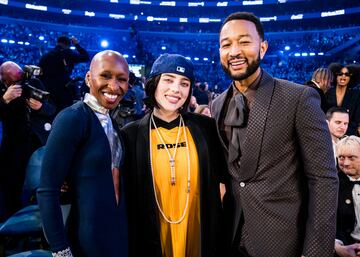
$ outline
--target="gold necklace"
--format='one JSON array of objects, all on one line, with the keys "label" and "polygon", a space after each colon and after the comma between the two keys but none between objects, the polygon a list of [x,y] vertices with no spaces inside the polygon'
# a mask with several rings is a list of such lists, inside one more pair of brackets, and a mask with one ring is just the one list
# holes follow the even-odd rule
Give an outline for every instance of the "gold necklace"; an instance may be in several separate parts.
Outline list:
[{"label": "gold necklace", "polygon": [[[186,132],[186,128],[182,117],[180,114],[180,119],[178,133],[174,153],[173,157],[171,157],[170,153],[158,129],[156,125],[153,116],[152,112],[149,124],[149,134],[150,156],[150,163],[152,175],[152,179],[155,198],[157,206],[160,212],[165,220],[166,221],[171,224],[180,224],[185,217],[188,207],[190,194],[190,159],[188,141]],[[169,161],[170,165],[171,179],[171,185],[175,185],[176,181],[175,176],[175,161],[176,149],[177,149],[181,126],[183,129],[183,134],[184,132],[187,154],[187,166],[188,170],[187,183],[187,192],[186,190],[187,195],[185,207],[182,216],[177,220],[173,221],[165,215],[164,211],[161,208],[158,199],[156,191],[155,182],[154,170],[152,160],[152,148],[151,125],[153,124],[157,133],[167,152],[170,159]]]}]

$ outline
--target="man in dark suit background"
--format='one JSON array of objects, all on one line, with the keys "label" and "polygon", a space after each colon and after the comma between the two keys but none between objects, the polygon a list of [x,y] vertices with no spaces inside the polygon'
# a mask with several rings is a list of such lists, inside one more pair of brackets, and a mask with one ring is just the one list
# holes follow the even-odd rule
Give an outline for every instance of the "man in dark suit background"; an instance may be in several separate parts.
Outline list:
[{"label": "man in dark suit background", "polygon": [[[65,36],[62,36],[58,38],[55,48],[41,57],[39,64],[42,70],[42,74],[41,79],[49,91],[57,109],[57,113],[63,109],[73,104],[74,96],[73,88],[67,86],[71,79],[71,75],[75,64],[89,61],[89,54],[85,49],[81,47],[78,41],[75,37],[69,38]],[[71,44],[75,45],[76,51],[70,49]]]},{"label": "man in dark suit background", "polygon": [[[8,217],[22,207],[21,196],[25,175],[26,166],[31,154],[39,147],[45,145],[51,126],[50,122],[55,112],[55,106],[45,99],[41,100],[33,98],[28,95],[28,89],[24,85],[24,72],[19,65],[10,61],[6,61],[0,67],[0,75],[1,79],[0,86],[0,120],[2,120],[3,128],[2,143],[0,149],[0,221]],[[41,81],[35,78],[28,78],[27,83],[31,86],[45,91],[45,89]]]},{"label": "man in dark suit background", "polygon": [[220,32],[220,58],[223,69],[234,80],[226,91],[214,100],[212,107],[212,113],[217,121],[220,136],[227,150],[230,177],[224,202],[225,213],[232,219],[229,235],[232,246],[232,256],[274,257],[285,256],[329,257],[333,255],[336,217],[338,180],[334,163],[331,139],[325,120],[324,114],[320,108],[320,97],[314,89],[271,77],[268,73],[260,68],[260,62],[264,56],[268,47],[261,22],[257,17],[250,13],[239,12],[232,14],[225,19]]}]

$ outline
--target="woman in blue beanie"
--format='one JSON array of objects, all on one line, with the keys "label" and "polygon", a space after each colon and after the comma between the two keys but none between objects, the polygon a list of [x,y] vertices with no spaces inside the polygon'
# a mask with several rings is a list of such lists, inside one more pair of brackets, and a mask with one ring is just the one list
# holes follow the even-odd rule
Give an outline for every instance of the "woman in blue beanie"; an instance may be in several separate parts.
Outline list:
[{"label": "woman in blue beanie", "polygon": [[227,167],[221,144],[218,137],[215,120],[201,115],[186,112],[191,95],[194,78],[193,64],[183,56],[175,54],[164,54],[157,59],[153,65],[145,87],[151,112],[146,115],[141,119],[124,127],[122,131],[124,139],[125,150],[124,182],[129,224],[129,256],[134,257],[150,256],[155,257],[200,257],[223,256],[222,247],[222,209],[219,188],[219,183],[224,181]]}]

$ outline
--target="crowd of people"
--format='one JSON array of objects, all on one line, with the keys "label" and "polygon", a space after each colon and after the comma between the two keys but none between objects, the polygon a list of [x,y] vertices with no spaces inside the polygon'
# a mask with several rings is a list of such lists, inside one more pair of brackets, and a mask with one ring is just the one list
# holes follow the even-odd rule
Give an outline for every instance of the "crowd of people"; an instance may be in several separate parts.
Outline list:
[{"label": "crowd of people", "polygon": [[[36,67],[19,66],[30,62],[23,50],[17,50],[17,54],[24,55],[25,63],[20,59],[2,61],[0,65],[0,119],[3,129],[0,150],[0,219],[4,221],[22,207],[21,192],[27,161],[36,148],[46,145],[37,195],[45,235],[53,256],[78,257],[137,257],[141,256],[164,257],[258,257],[299,256],[313,257],[360,256],[360,201],[358,197],[360,174],[360,67],[354,64],[324,63],[326,59],[306,63],[299,59],[285,59],[274,62],[274,57],[267,58],[269,44],[282,45],[281,41],[266,41],[263,26],[258,17],[244,11],[229,14],[222,24],[216,47],[206,40],[200,45],[204,52],[213,51],[213,64],[198,64],[187,59],[185,54],[197,45],[197,40],[189,44],[179,41],[174,46],[176,54],[163,53],[156,50],[148,40],[135,35],[136,51],[154,59],[145,80],[136,77],[129,70],[128,60],[118,51],[106,50],[91,54],[85,39],[56,34],[56,44],[50,49],[42,49],[36,62],[43,72],[37,77]],[[76,100],[68,85],[74,75],[84,77],[84,89],[80,98]],[[67,193],[71,209],[64,224],[60,194]],[[6,46],[3,56],[6,60],[17,47]],[[118,123],[125,113],[134,116],[122,124]],[[125,99],[134,105],[124,111]],[[350,35],[338,35],[339,42]],[[79,66],[84,74],[75,70]]]}]

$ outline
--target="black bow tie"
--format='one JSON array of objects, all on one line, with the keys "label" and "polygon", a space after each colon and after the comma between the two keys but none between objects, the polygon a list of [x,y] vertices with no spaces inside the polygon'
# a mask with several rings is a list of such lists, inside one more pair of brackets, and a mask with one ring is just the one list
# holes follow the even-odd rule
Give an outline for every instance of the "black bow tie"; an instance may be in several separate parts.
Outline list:
[{"label": "black bow tie", "polygon": [[360,185],[360,181],[351,181],[350,179],[350,181],[353,185],[357,185],[355,184]]}]

